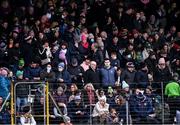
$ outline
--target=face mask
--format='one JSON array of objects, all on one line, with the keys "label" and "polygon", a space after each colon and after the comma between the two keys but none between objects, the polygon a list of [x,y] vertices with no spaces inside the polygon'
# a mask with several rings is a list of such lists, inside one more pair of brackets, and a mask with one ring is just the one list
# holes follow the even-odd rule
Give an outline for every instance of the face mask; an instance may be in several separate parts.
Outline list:
[{"label": "face mask", "polygon": [[51,69],[51,67],[47,67],[47,72],[50,73]]},{"label": "face mask", "polygon": [[89,40],[92,42],[90,43],[94,43],[94,39]]}]

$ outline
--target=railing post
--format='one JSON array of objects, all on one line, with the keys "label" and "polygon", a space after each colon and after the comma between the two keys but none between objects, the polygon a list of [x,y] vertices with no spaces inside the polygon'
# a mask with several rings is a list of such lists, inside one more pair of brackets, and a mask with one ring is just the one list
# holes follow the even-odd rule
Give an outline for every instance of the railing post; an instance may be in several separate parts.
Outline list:
[{"label": "railing post", "polygon": [[46,117],[47,115],[46,120],[47,125],[49,125],[49,93],[48,95],[49,91],[49,84],[50,83],[46,82]]},{"label": "railing post", "polygon": [[161,86],[162,98],[162,124],[164,124],[164,110],[165,106],[164,99],[164,89],[163,82],[161,82]]},{"label": "railing post", "polygon": [[14,122],[14,83],[15,82],[11,81],[11,93],[10,91],[11,95],[11,125],[12,125],[16,124]]}]

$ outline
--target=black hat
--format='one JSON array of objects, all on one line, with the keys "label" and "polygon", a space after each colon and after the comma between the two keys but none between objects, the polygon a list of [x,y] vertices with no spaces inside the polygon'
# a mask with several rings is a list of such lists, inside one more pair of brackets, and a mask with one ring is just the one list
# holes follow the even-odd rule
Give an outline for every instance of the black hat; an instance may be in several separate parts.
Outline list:
[{"label": "black hat", "polygon": [[28,105],[26,105],[22,107],[23,113],[28,113],[30,110],[30,106]]}]

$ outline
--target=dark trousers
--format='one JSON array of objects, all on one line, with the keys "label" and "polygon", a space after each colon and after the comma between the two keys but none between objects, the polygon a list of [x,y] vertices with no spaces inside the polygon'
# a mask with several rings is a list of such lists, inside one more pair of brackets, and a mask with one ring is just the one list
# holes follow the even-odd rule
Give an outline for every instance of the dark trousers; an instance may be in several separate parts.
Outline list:
[{"label": "dark trousers", "polygon": [[179,107],[180,101],[180,97],[168,97],[167,103],[168,103],[170,111],[170,122],[174,122],[174,118],[176,115],[176,110],[179,110],[180,108],[179,109],[180,105]]}]

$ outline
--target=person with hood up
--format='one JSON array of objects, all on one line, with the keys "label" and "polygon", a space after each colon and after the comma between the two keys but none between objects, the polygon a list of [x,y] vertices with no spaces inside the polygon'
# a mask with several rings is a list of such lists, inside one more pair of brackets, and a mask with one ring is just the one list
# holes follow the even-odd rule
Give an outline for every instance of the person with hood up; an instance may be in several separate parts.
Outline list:
[{"label": "person with hood up", "polygon": [[71,79],[70,74],[66,69],[65,64],[62,62],[58,64],[58,72],[56,74],[56,78],[57,82],[64,83],[68,85],[71,83]]}]

